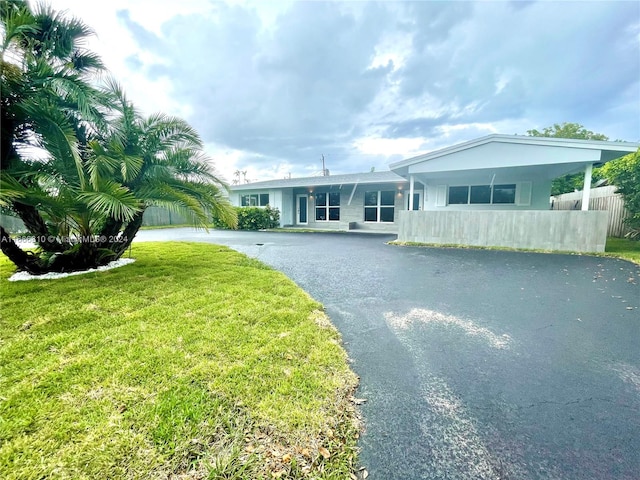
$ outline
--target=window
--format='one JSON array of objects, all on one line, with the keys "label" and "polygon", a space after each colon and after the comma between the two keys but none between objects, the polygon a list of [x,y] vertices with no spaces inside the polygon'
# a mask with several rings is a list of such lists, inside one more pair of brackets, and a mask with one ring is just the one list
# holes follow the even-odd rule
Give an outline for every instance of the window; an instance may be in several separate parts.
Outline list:
[{"label": "window", "polygon": [[494,185],[493,190],[493,199],[492,203],[497,204],[514,204],[516,196],[516,184],[508,184],[506,185]]},{"label": "window", "polygon": [[315,194],[315,217],[316,221],[340,221],[340,192],[321,192]]},{"label": "window", "polygon": [[449,188],[449,199],[448,204],[468,204],[469,186],[453,186]]},{"label": "window", "polygon": [[394,222],[395,202],[395,191],[371,191],[369,192],[365,192],[364,205],[365,205],[364,218],[365,222]]},{"label": "window", "polygon": [[487,185],[483,185],[481,186],[471,186],[470,191],[470,204],[491,204],[491,187]]},{"label": "window", "polygon": [[459,204],[515,204],[516,196],[516,184],[502,184],[498,185],[450,186],[448,194],[448,204],[452,205]]},{"label": "window", "polygon": [[269,194],[267,193],[265,194],[250,194],[241,196],[241,206],[254,206],[265,207],[270,203],[269,198]]}]

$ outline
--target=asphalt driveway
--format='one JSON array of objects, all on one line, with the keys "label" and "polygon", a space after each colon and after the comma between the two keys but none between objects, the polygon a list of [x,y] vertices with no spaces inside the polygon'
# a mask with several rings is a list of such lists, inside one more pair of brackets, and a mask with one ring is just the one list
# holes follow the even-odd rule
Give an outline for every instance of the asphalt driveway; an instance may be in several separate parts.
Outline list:
[{"label": "asphalt driveway", "polygon": [[621,260],[583,256],[389,246],[384,243],[392,238],[378,235],[226,232],[215,231],[208,234],[185,229],[140,232],[139,240],[191,240],[224,244],[256,258],[285,273],[325,306],[328,314],[341,332],[361,384],[357,396],[368,400],[361,408],[367,429],[361,439],[361,460],[371,479],[639,479],[640,470],[640,267]]}]

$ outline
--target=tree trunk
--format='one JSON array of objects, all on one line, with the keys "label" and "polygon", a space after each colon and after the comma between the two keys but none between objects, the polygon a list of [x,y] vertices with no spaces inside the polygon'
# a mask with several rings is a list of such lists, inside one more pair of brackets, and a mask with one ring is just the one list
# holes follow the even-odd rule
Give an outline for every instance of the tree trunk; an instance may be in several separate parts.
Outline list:
[{"label": "tree trunk", "polygon": [[99,236],[104,238],[99,244],[99,248],[107,248],[110,244],[110,240],[116,237],[119,233],[123,223],[122,221],[116,220],[110,217],[105,224],[100,233]]},{"label": "tree trunk", "polygon": [[46,273],[47,269],[43,267],[38,257],[34,255],[24,251],[18,247],[14,240],[10,236],[8,232],[0,225],[0,247],[2,252],[8,257],[10,261],[16,265],[19,271],[26,271],[35,275]]},{"label": "tree trunk", "polygon": [[141,226],[143,221],[144,207],[141,211],[136,213],[131,221],[127,225],[124,230],[119,236],[117,242],[113,242],[111,248],[116,254],[116,259],[120,258],[122,255],[130,245]]},{"label": "tree trunk", "polygon": [[14,202],[12,207],[23,222],[28,231],[35,236],[36,241],[43,250],[51,252],[63,252],[66,246],[59,242],[55,237],[50,235],[46,223],[36,208],[18,202]]}]

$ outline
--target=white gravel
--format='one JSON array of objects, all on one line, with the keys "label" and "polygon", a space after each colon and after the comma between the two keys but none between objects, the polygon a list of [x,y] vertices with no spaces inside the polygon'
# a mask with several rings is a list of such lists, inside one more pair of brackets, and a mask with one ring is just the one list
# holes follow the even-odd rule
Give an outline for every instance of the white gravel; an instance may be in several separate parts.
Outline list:
[{"label": "white gravel", "polygon": [[135,262],[135,259],[126,258],[128,259],[121,259],[113,261],[103,266],[98,267],[98,268],[72,272],[68,273],[58,273],[52,272],[40,275],[33,275],[27,272],[18,272],[12,275],[8,280],[11,281],[45,280],[50,280],[62,278],[75,275],[79,275],[99,271],[104,271],[116,268]]}]

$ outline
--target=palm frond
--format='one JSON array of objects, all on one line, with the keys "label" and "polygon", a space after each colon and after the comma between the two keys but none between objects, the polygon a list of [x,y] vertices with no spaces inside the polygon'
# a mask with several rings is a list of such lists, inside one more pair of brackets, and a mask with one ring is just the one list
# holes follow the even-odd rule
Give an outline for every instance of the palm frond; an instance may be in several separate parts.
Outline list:
[{"label": "palm frond", "polygon": [[118,220],[129,221],[141,210],[140,202],[136,197],[129,189],[118,183],[113,181],[104,181],[99,184],[99,190],[93,191],[86,191],[79,194],[78,198],[87,203],[87,206],[91,209]]},{"label": "palm frond", "polygon": [[3,171],[4,172],[0,172],[0,206],[9,208],[14,201],[22,199],[26,197],[28,193],[28,189],[18,182],[15,178]]},{"label": "palm frond", "polygon": [[83,165],[73,124],[68,116],[44,97],[42,99],[32,98],[22,103],[22,108],[33,121],[34,127],[40,138],[42,145],[57,161],[65,162],[71,162],[75,167],[78,180],[82,188],[85,182]]},{"label": "palm frond", "polygon": [[38,27],[32,14],[26,5],[16,2],[1,2],[0,12],[3,28],[3,37],[1,51],[3,58],[5,52],[13,42],[20,38],[27,36],[36,34],[38,31]]}]

